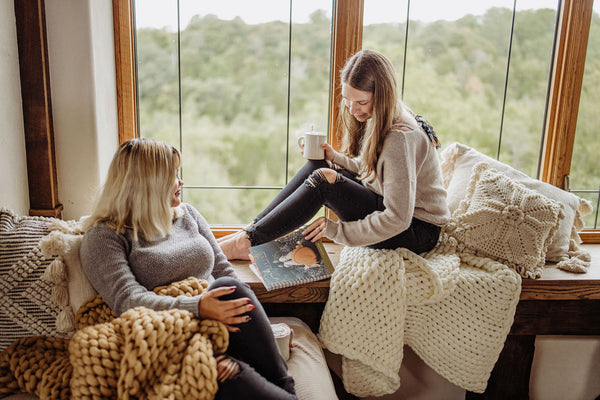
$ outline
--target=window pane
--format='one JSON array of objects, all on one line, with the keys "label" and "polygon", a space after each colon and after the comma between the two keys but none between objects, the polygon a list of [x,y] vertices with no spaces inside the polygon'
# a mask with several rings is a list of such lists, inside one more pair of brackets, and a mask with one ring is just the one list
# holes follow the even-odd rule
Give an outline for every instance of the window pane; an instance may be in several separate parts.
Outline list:
[{"label": "window pane", "polygon": [[600,2],[595,1],[588,41],[582,89],[581,94],[570,175],[570,185],[573,192],[581,197],[588,199],[593,204],[594,212],[584,217],[586,228],[599,229],[598,213],[600,190],[600,168],[597,155],[600,154],[600,143],[598,139],[598,104],[600,104],[600,94],[598,90],[600,86]]},{"label": "window pane", "polygon": [[365,2],[363,48],[374,48],[389,56],[396,66],[399,81],[403,86],[403,99],[416,113],[424,115],[432,124],[438,133],[443,145],[456,141],[466,144],[536,177],[542,137],[558,2],[554,0],[540,1],[517,1],[511,49],[511,30],[513,26],[513,0],[501,0],[478,2],[444,2],[437,0],[419,0],[410,2],[407,45],[404,49],[408,1],[399,2],[393,12],[389,12],[385,2]]},{"label": "window pane", "polygon": [[[173,1],[135,0],[136,14],[136,55],[139,132],[140,136],[159,139],[179,148],[179,114],[177,30],[177,10]],[[139,10],[151,10],[151,12],[136,12]]]},{"label": "window pane", "polygon": [[170,142],[180,148],[183,154],[182,177],[185,181],[184,200],[198,207],[210,224],[246,224],[273,197],[272,190],[263,189],[282,187],[303,163],[295,135],[311,129],[327,132],[329,90],[332,1],[315,0],[303,2],[227,0],[217,2],[136,0],[136,22],[151,20],[145,16],[158,10],[164,17],[150,26],[137,25],[137,38],[139,90],[140,135]]},{"label": "window pane", "polygon": [[557,18],[558,0],[518,0],[514,23],[511,54],[501,141],[500,160],[509,164],[533,177],[539,177],[538,167],[541,159],[546,105],[549,93],[549,83],[553,57],[553,49]]}]

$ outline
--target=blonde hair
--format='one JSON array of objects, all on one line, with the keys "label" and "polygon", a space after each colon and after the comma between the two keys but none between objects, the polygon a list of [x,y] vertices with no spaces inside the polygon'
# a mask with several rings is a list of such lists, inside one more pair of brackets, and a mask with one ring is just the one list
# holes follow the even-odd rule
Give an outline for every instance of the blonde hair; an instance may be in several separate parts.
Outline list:
[{"label": "blonde hair", "polygon": [[[341,82],[350,86],[355,89],[373,94],[373,110],[371,118],[364,122],[356,120],[345,105],[343,99],[341,105],[340,129],[343,133],[341,150],[344,154],[354,157],[361,155],[361,167],[359,171],[359,178],[364,179],[376,170],[377,160],[382,148],[384,139],[391,129],[401,112],[402,103],[398,96],[398,89],[393,65],[389,59],[377,51],[365,49],[358,52],[349,59],[341,71]],[[373,174],[372,180],[376,179]]]},{"label": "blonde hair", "polygon": [[103,187],[93,212],[84,222],[84,230],[101,222],[106,224],[120,233],[124,233],[126,228],[132,228],[134,240],[138,240],[140,236],[147,240],[155,240],[169,234],[171,230],[173,214],[171,204],[173,187],[181,161],[181,155],[177,149],[165,143],[146,138],[127,141],[120,145],[111,162],[106,181]]}]

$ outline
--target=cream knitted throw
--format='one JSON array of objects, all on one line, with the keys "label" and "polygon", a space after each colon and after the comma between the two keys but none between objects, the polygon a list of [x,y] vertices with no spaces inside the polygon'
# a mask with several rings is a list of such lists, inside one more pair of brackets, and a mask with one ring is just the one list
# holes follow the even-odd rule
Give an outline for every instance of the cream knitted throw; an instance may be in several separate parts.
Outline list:
[{"label": "cream knitted throw", "polygon": [[521,278],[515,271],[493,260],[455,251],[456,243],[450,239],[428,253],[419,256],[405,249],[387,250],[374,250],[362,247],[344,248],[331,280],[329,298],[322,315],[319,336],[324,346],[331,351],[342,355],[343,382],[347,391],[358,396],[379,396],[395,392],[400,386],[399,371],[403,356],[403,346],[407,343],[431,367],[451,382],[473,392],[483,392],[492,369],[499,355],[512,323],[521,287]]}]

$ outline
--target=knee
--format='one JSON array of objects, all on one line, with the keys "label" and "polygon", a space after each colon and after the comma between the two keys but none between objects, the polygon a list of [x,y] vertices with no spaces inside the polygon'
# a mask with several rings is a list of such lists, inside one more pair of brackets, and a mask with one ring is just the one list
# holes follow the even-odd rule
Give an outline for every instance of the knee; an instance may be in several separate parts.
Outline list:
[{"label": "knee", "polygon": [[241,282],[237,279],[232,277],[226,276],[222,277],[220,277],[215,280],[210,286],[211,288],[215,288],[231,286],[235,286],[237,287]]},{"label": "knee", "polygon": [[219,277],[209,286],[209,290],[222,287],[235,287],[236,289],[232,294],[234,298],[241,297],[247,297],[253,293],[249,286],[245,283],[236,278],[226,276],[224,277]]},{"label": "knee", "polygon": [[240,365],[232,358],[224,354],[223,354],[216,357],[217,365],[217,378],[218,382],[223,382],[226,380],[234,378],[240,373]]},{"label": "knee", "polygon": [[308,177],[307,182],[310,186],[317,187],[321,183],[325,183],[332,184],[336,182],[338,178],[338,173],[332,169],[328,168],[320,168],[316,170]]},{"label": "knee", "polygon": [[338,173],[332,169],[328,168],[321,168],[321,170],[327,181],[331,184],[335,183],[337,179],[338,175]]}]

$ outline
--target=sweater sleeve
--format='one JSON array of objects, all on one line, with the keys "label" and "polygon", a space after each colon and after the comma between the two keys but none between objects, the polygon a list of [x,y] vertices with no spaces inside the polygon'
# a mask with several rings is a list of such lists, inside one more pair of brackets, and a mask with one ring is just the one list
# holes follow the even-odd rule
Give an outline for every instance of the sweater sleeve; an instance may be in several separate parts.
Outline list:
[{"label": "sweater sleeve", "polygon": [[211,275],[216,278],[227,276],[238,278],[231,264],[227,259],[217,242],[207,222],[204,218],[195,208],[188,204],[186,204],[186,212],[190,213],[198,226],[199,233],[207,239],[213,249],[214,255],[214,263]]},{"label": "sweater sleeve", "polygon": [[80,259],[85,273],[93,286],[117,316],[132,308],[142,306],[155,310],[180,309],[189,311],[198,317],[198,305],[201,296],[188,297],[184,296],[173,297],[167,296],[159,296],[139,283],[129,266],[128,257],[130,250],[130,245],[126,238],[109,227],[100,225],[88,229],[83,238],[80,251]]},{"label": "sweater sleeve", "polygon": [[362,219],[351,221],[328,221],[325,236],[337,242],[350,246],[366,246],[386,240],[400,233],[409,228],[414,213],[418,170],[420,163],[418,154],[428,150],[424,147],[428,145],[425,137],[419,132],[392,131],[387,137],[378,160],[376,181],[371,184],[365,181],[365,186],[383,196],[384,211],[374,211]]},{"label": "sweater sleeve", "polygon": [[358,173],[360,166],[360,157],[352,158],[347,156],[340,152],[336,152],[332,162],[358,175]]}]

